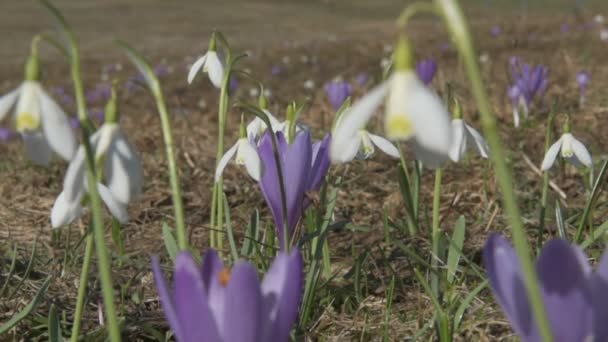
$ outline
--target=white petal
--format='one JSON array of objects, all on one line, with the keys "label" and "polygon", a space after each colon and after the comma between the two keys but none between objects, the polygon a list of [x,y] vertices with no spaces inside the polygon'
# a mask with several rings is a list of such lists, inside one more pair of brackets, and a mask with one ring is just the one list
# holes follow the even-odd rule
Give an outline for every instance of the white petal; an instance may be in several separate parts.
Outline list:
[{"label": "white petal", "polygon": [[587,149],[582,142],[573,137],[572,138],[571,142],[574,155],[578,160],[581,164],[589,168],[592,164],[592,159],[590,154]]},{"label": "white petal", "polygon": [[224,68],[215,51],[209,51],[207,54],[207,59],[205,63],[205,67],[209,75],[209,78],[214,86],[217,88],[221,88],[224,75]]},{"label": "white petal", "polygon": [[246,130],[248,139],[253,140],[254,140],[260,137],[262,133],[265,128],[265,124],[263,122],[259,117],[256,117],[247,125]]},{"label": "white petal", "polygon": [[69,201],[66,196],[65,192],[61,192],[57,198],[53,206],[51,213],[51,222],[52,228],[58,228],[69,224],[82,215],[82,208],[80,204],[81,197],[74,201]]},{"label": "white petal", "polygon": [[353,141],[356,141],[359,130],[365,127],[365,126],[381,103],[388,91],[388,84],[384,82],[373,89],[356,103],[342,115],[334,130],[330,147],[330,157],[332,162],[336,163],[345,161],[352,150]]},{"label": "white petal", "polygon": [[345,145],[345,149],[343,150],[341,155],[336,156],[337,159],[333,160],[333,162],[337,162],[342,163],[348,162],[356,158],[359,159],[364,159],[368,157],[360,153],[360,148],[362,144],[362,138],[360,134],[356,134],[352,139],[350,144]]},{"label": "white petal", "polygon": [[106,205],[112,216],[116,218],[122,225],[128,222],[128,213],[126,208],[126,204],[122,203],[115,198],[107,187],[100,183],[98,183],[98,188],[99,194],[101,198]]},{"label": "white petal", "polygon": [[394,158],[400,158],[399,151],[395,145],[388,140],[383,137],[369,133],[368,134],[372,142],[381,150],[388,155]]},{"label": "white petal", "polygon": [[385,115],[384,119],[385,131],[386,136],[392,140],[409,140],[414,134],[414,124],[411,117],[410,108],[408,108],[408,102],[411,101],[410,94],[411,85],[416,82],[417,77],[409,72],[397,72],[391,76],[389,82],[390,86],[388,95],[386,99]]},{"label": "white petal", "polygon": [[21,85],[21,90],[16,107],[16,113],[15,118],[17,131],[22,132],[39,130],[41,121],[40,112],[40,87],[38,82],[32,81],[26,81]]},{"label": "white petal", "polygon": [[81,146],[77,151],[74,157],[69,164],[64,178],[63,187],[65,195],[69,201],[75,201],[77,197],[80,197],[85,191],[85,186],[86,158],[84,148]]},{"label": "white petal", "polygon": [[21,133],[24,140],[27,155],[29,160],[38,165],[45,166],[49,165],[52,159],[52,151],[47,141],[42,132],[36,131],[32,132],[28,131]]},{"label": "white petal", "polygon": [[2,121],[6,116],[10,109],[14,105],[18,98],[22,87],[20,86],[14,90],[0,97],[0,121]]},{"label": "white petal", "polygon": [[481,157],[485,158],[489,158],[489,148],[485,140],[478,131],[473,128],[465,123],[465,126],[467,133],[468,142],[475,146],[476,150]]},{"label": "white petal", "polygon": [[237,163],[239,159],[243,159],[243,163],[245,164],[247,170],[250,175],[255,181],[259,181],[261,177],[262,169],[262,164],[259,156],[257,151],[249,142],[246,138],[242,138],[238,148],[237,155]]},{"label": "white petal", "polygon": [[77,147],[77,143],[68,119],[66,115],[60,107],[46,94],[42,88],[39,88],[41,114],[42,120],[42,127],[49,144],[54,151],[64,159],[69,161],[73,157]]},{"label": "white petal", "polygon": [[467,143],[466,139],[465,124],[461,119],[454,119],[452,122],[452,128],[453,140],[451,148],[450,146],[449,156],[451,160],[455,162],[459,162],[466,152]]},{"label": "white petal", "polygon": [[223,172],[223,171],[230,160],[236,153],[239,143],[237,140],[237,143],[230,148],[222,157],[219,162],[215,173],[215,181],[217,182],[221,176]]},{"label": "white petal", "polygon": [[434,151],[427,149],[423,146],[417,143],[417,141],[412,141],[411,145],[413,149],[417,160],[418,160],[426,167],[430,169],[436,169],[442,166],[442,165],[448,158],[447,154],[438,153]]},{"label": "white petal", "polygon": [[128,141],[120,129],[115,133],[115,137],[110,145],[106,156],[104,168],[106,185],[109,189],[115,198],[125,204],[130,203],[136,196],[140,194],[143,183],[143,170],[141,160],[134,148]]},{"label": "white petal", "polygon": [[191,67],[188,74],[187,79],[187,81],[190,85],[194,79],[203,65],[204,65],[207,57],[207,53],[195,61],[195,62]]},{"label": "white petal", "polygon": [[514,127],[517,128],[519,127],[520,117],[518,108],[515,106],[514,105],[513,112],[513,117]]},{"label": "white petal", "polygon": [[541,166],[541,170],[548,170],[553,164],[561,148],[562,144],[562,138],[559,139],[559,140],[552,145],[551,146],[547,151],[542,162]]}]

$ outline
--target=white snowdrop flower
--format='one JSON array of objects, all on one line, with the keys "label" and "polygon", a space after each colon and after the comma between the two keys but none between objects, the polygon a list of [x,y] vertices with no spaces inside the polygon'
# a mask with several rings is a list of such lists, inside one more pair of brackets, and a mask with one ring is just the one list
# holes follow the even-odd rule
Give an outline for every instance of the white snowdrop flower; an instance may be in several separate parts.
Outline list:
[{"label": "white snowdrop flower", "polygon": [[602,24],[604,21],[604,16],[600,14],[598,14],[594,17],[594,21],[599,24]]},{"label": "white snowdrop flower", "polygon": [[0,122],[6,117],[11,108],[15,107],[14,118],[16,129],[23,137],[28,158],[34,163],[40,165],[48,165],[52,159],[53,151],[65,160],[71,160],[75,152],[77,145],[73,131],[69,124],[68,118],[64,112],[58,105],[44,90],[37,80],[31,79],[23,82],[21,86],[0,98]]},{"label": "white snowdrop flower", "polygon": [[260,95],[260,91],[258,87],[253,87],[249,89],[249,96],[252,97],[258,97]]},{"label": "white snowdrop flower", "polygon": [[[242,122],[241,121],[240,133],[240,137],[234,145],[227,151],[225,153],[220,160],[217,166],[215,174],[215,181],[217,182],[222,175],[223,172],[229,161],[234,158],[237,165],[245,165],[246,169],[249,174],[255,181],[259,181],[261,177],[262,167],[262,163],[253,139],[248,138],[249,132],[247,132]],[[247,130],[254,123],[254,121],[248,125]]]},{"label": "white snowdrop flower", "polygon": [[290,64],[291,60],[292,59],[288,56],[283,56],[282,59],[282,63],[288,65],[286,64]]},{"label": "white snowdrop flower", "polygon": [[[267,128],[263,120],[256,116],[246,127],[246,134],[248,139],[254,141],[260,138],[265,132]],[[285,124],[280,122],[276,117],[267,110],[263,109],[269,120],[272,127],[273,132],[283,131]]]},{"label": "white snowdrop flower", "polygon": [[554,163],[558,153],[568,162],[578,167],[584,166],[589,168],[592,164],[592,159],[590,154],[584,144],[575,138],[572,134],[567,132],[562,135],[547,151],[541,165],[541,170],[548,170]]},{"label": "white snowdrop flower", "polygon": [[213,85],[217,88],[221,88],[224,75],[224,67],[218,56],[216,51],[216,47],[215,36],[212,36],[209,49],[206,54],[197,59],[193,64],[189,71],[187,79],[190,85],[202,67],[204,73],[208,73],[209,78]]},{"label": "white snowdrop flower", "polygon": [[452,122],[453,141],[449,153],[450,159],[455,162],[459,162],[465,155],[468,149],[472,149],[483,158],[489,158],[489,149],[485,140],[480,133],[466,123],[461,119],[454,119]]},{"label": "white snowdrop flower", "polygon": [[603,41],[608,41],[608,29],[602,29],[600,32],[600,39]]},{"label": "white snowdrop flower", "polygon": [[302,55],[300,56],[300,60],[303,64],[307,64],[310,60],[310,58],[306,55]]},{"label": "white snowdrop flower", "polygon": [[205,109],[207,108],[207,104],[205,100],[204,99],[200,99],[197,104],[197,106],[201,109]]},{"label": "white snowdrop flower", "polygon": [[266,98],[272,98],[273,93],[272,92],[270,89],[266,88],[265,87],[263,94]]},{"label": "white snowdrop flower", "polygon": [[393,48],[394,49],[392,45],[390,44],[384,44],[383,48],[383,52],[388,54],[393,52]]},{"label": "white snowdrop flower", "polygon": [[490,58],[488,54],[484,52],[485,53],[480,54],[479,59],[480,63],[485,64],[489,62]]},{"label": "white snowdrop flower", "polygon": [[[141,191],[143,180],[143,171],[141,161],[136,151],[128,141],[118,125],[114,123],[104,123],[96,133],[91,136],[91,146],[95,154],[96,161],[101,178],[97,185],[101,198],[110,212],[119,222],[124,223],[128,222],[127,204],[131,202]],[[63,190],[57,198],[51,212],[51,222],[53,229],[69,224],[74,220],[80,217],[82,213],[82,203],[88,191],[86,176],[86,158],[84,147],[81,145],[70,163],[64,179]]]},{"label": "white snowdrop flower", "polygon": [[389,67],[391,63],[391,60],[388,58],[382,58],[381,62],[380,60],[380,65],[383,70]]},{"label": "white snowdrop flower", "polygon": [[313,90],[315,87],[315,82],[311,79],[309,79],[304,82],[303,87],[308,90]]}]

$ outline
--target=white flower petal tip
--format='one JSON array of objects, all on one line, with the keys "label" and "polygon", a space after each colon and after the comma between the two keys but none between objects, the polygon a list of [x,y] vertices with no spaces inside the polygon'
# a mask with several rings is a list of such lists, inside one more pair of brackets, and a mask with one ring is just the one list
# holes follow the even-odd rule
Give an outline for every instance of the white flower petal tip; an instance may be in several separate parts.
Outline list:
[{"label": "white flower petal tip", "polygon": [[575,138],[569,133],[565,133],[562,137],[562,142],[561,151],[562,157],[574,165],[578,167],[582,166],[589,167],[592,165],[592,159],[590,154],[584,144]]},{"label": "white flower petal tip", "polygon": [[451,148],[450,146],[449,157],[454,162],[458,162],[464,158],[468,149],[474,149],[477,154],[484,158],[489,158],[489,148],[485,140],[480,133],[460,119],[454,119],[452,122],[452,134],[453,140]]},{"label": "white flower petal tip", "polygon": [[187,78],[187,81],[190,85],[198,73],[199,71],[203,66],[204,65],[207,58],[207,54],[205,54],[194,62],[189,71]]},{"label": "white flower petal tip", "polygon": [[391,157],[396,158],[400,158],[400,156],[398,148],[391,142],[383,137],[369,133],[369,135],[368,133],[370,139],[374,144],[376,146],[383,152]]},{"label": "white flower petal tip", "polygon": [[262,170],[262,163],[256,148],[248,138],[240,138],[221,158],[216,170],[215,177],[215,181],[218,181],[229,161],[234,157],[237,165],[244,165],[250,176],[256,181],[260,181]]},{"label": "white flower petal tip", "polygon": [[65,113],[57,104],[43,89],[39,87],[40,104],[42,121],[42,127],[47,140],[51,148],[61,157],[67,161],[72,160],[77,148],[77,142],[67,116]]},{"label": "white flower petal tip", "polygon": [[112,215],[114,217],[122,224],[128,223],[128,214],[127,210],[126,205],[117,200],[106,186],[98,182],[98,188],[99,194],[101,198]]},{"label": "white flower petal tip", "polygon": [[209,74],[209,78],[213,85],[217,88],[221,88],[224,75],[224,68],[216,52],[214,51],[209,51],[207,54],[207,59],[203,70]]},{"label": "white flower petal tip", "polygon": [[[129,203],[142,192],[143,180],[143,169],[141,159],[133,146],[128,141],[118,126],[116,131],[112,133],[113,139],[108,147],[105,160],[104,171],[106,175],[106,184],[116,199],[125,204]],[[101,145],[101,140],[98,145]]]},{"label": "white flower petal tip", "polygon": [[55,202],[51,211],[51,224],[52,228],[56,229],[69,224],[79,217],[81,216],[82,210],[79,201],[74,202],[70,202],[65,194],[65,192],[61,192],[57,198]]},{"label": "white flower petal tip", "polygon": [[563,137],[560,137],[560,139],[552,145],[550,147],[546,152],[542,162],[541,165],[541,171],[545,171],[551,168],[554,163],[557,156],[562,146]]},{"label": "white flower petal tip", "polygon": [[15,104],[18,100],[22,87],[21,85],[20,87],[0,97],[0,121],[2,121],[6,116],[9,112],[9,111]]}]

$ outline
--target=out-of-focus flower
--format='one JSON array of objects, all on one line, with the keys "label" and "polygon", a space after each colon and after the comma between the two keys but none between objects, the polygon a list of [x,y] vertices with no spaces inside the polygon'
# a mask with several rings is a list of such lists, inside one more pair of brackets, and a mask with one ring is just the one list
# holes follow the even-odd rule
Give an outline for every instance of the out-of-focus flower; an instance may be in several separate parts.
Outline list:
[{"label": "out-of-focus flower", "polygon": [[581,71],[576,74],[576,80],[579,87],[579,106],[582,107],[584,106],[586,95],[586,91],[590,81],[590,74],[586,71]]},{"label": "out-of-focus flower", "polygon": [[325,85],[325,89],[328,99],[333,109],[337,111],[342,105],[347,98],[351,96],[352,92],[352,88],[350,84],[342,80],[334,80]]},{"label": "out-of-focus flower", "polygon": [[490,32],[493,37],[497,37],[501,35],[502,31],[501,27],[497,25],[495,25],[491,27]]},{"label": "out-of-focus flower", "polygon": [[[100,168],[103,179],[97,184],[100,196],[113,216],[121,223],[125,223],[129,220],[126,207],[141,191],[143,176],[141,161],[136,151],[126,139],[117,123],[106,123],[90,138],[91,146],[95,154],[95,159]],[[64,179],[63,190],[54,203],[51,214],[52,227],[57,228],[68,224],[82,215],[82,203],[88,191],[86,179],[86,158],[84,147],[81,145],[70,163]]]},{"label": "out-of-focus flower", "polygon": [[548,170],[553,165],[558,154],[561,152],[561,156],[567,161],[575,166],[579,167],[584,166],[589,168],[592,164],[592,159],[590,154],[584,144],[578,140],[570,133],[566,132],[547,150],[541,166],[541,170]]},{"label": "out-of-focus flower", "polygon": [[258,97],[260,95],[260,91],[258,87],[251,87],[249,90],[249,96],[252,97]]},{"label": "out-of-focus flower", "polygon": [[208,73],[211,82],[217,89],[221,88],[224,75],[224,67],[217,54],[216,47],[215,36],[212,36],[210,43],[209,50],[195,61],[189,71],[187,79],[190,85],[202,67],[203,72]]},{"label": "out-of-focus flower", "polygon": [[238,261],[231,270],[226,268],[215,250],[209,249],[205,255],[202,266],[198,266],[189,252],[182,252],[176,256],[175,264],[174,285],[172,289],[168,287],[157,257],[153,258],[152,265],[155,281],[164,313],[175,335],[178,342],[288,342],[291,330],[298,316],[298,311],[304,284],[303,261],[297,248],[291,254],[279,253],[271,265],[262,282],[259,281],[255,268],[247,262]]},{"label": "out-of-focus flower", "polygon": [[600,32],[600,39],[603,41],[608,41],[608,29],[602,29]]},{"label": "out-of-focus flower", "polygon": [[542,97],[548,85],[548,67],[541,65],[534,67],[526,63],[522,63],[519,58],[514,56],[510,60],[510,65],[513,83],[508,89],[508,93],[513,103],[517,108],[514,107],[515,126],[518,127],[519,123],[519,108],[523,109],[525,118],[527,118],[531,107],[534,102]]},{"label": "out-of-focus flower", "polygon": [[[324,139],[313,144],[309,132],[301,130],[294,138],[293,143],[289,144],[281,131],[276,133],[277,146],[286,194],[287,208],[288,239],[290,239],[296,226],[310,202],[306,193],[319,190],[329,169],[329,160],[328,149],[331,138],[328,134]],[[284,223],[283,206],[281,198],[281,188],[279,180],[271,137],[267,131],[261,139],[258,147],[264,170],[260,182],[260,186],[273,217],[282,248],[284,248]]]},{"label": "out-of-focus flower", "polygon": [[309,79],[304,82],[303,87],[308,90],[314,90],[315,88],[315,82],[311,79]]},{"label": "out-of-focus flower", "polygon": [[238,80],[234,77],[231,77],[230,80],[230,85],[229,83],[230,91],[232,92],[236,91],[238,88],[239,84]]},{"label": "out-of-focus flower", "polygon": [[595,23],[600,24],[604,23],[604,16],[600,14],[597,14],[594,18]]},{"label": "out-of-focus flower", "polygon": [[16,137],[16,133],[10,129],[9,128],[1,127],[0,128],[0,143],[6,143],[12,140]]},{"label": "out-of-focus flower", "polygon": [[560,26],[560,30],[562,34],[565,34],[570,32],[570,25],[567,23],[562,23]]},{"label": "out-of-focus flower", "polygon": [[355,78],[355,82],[360,86],[365,86],[367,83],[369,79],[369,74],[365,72],[359,72]]},{"label": "out-of-focus flower", "polygon": [[437,63],[432,59],[424,59],[426,60],[419,61],[416,65],[417,74],[420,79],[425,85],[429,85],[432,81],[437,71]]},{"label": "out-of-focus flower", "polygon": [[[608,300],[606,294],[608,290],[608,254],[604,254],[595,272],[591,268],[584,253],[580,248],[560,239],[553,239],[544,246],[536,262],[536,271],[542,296],[553,337],[558,341],[606,341],[608,337],[608,328],[605,323],[608,319]],[[497,234],[492,234],[483,249],[483,261],[495,299],[501,307],[516,334],[525,342],[540,342],[541,338],[533,316],[531,304],[525,290],[524,277],[519,258],[509,242]]]},{"label": "out-of-focus flower", "polygon": [[104,103],[110,98],[111,94],[111,88],[110,84],[106,83],[102,83],[97,85],[92,89],[86,92],[85,97],[88,104],[93,104]]},{"label": "out-of-focus flower", "polygon": [[276,76],[277,76],[282,73],[282,68],[278,65],[273,65],[271,68],[271,75]]}]

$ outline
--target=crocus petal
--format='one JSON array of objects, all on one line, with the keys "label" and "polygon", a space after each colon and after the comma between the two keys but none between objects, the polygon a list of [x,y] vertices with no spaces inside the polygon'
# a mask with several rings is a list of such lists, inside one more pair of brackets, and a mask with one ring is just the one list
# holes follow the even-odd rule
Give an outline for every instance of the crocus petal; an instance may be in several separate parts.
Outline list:
[{"label": "crocus petal", "polygon": [[66,198],[65,192],[61,192],[55,201],[55,202],[51,211],[51,222],[52,228],[58,228],[69,224],[82,215],[82,208],[80,205],[80,200],[71,202]]},{"label": "crocus petal", "polygon": [[128,214],[126,204],[122,203],[115,198],[110,191],[104,184],[98,183],[98,188],[99,194],[101,198],[106,205],[112,216],[116,218],[121,224],[126,224],[128,221]]},{"label": "crocus petal", "polygon": [[[180,341],[187,341],[185,338],[186,336],[181,327],[180,320],[176,310],[175,303],[166,282],[157,256],[152,256],[152,269],[157,290],[163,311],[176,337]],[[177,256],[176,260],[180,260],[182,256],[181,254]],[[186,251],[181,253],[187,253]]]},{"label": "crocus petal", "polygon": [[328,171],[330,165],[329,154],[329,147],[331,143],[331,135],[327,134],[322,141],[319,141],[313,144],[312,151],[312,161],[311,172],[308,183],[307,187],[308,191],[315,191],[319,190]]},{"label": "crocus petal", "polygon": [[26,131],[21,133],[24,140],[27,155],[29,160],[38,165],[45,166],[49,165],[52,159],[52,151],[45,137],[42,132],[38,131]]},{"label": "crocus petal", "polygon": [[[308,176],[312,162],[312,146],[310,133],[303,131],[295,136],[295,141],[290,145],[287,146],[287,150],[283,155],[283,163],[286,195],[288,214],[288,222],[289,234],[293,233],[293,230],[301,216],[303,209],[303,202],[308,183]],[[282,229],[278,235],[283,239]]]},{"label": "crocus petal", "polygon": [[61,108],[57,105],[55,101],[49,97],[43,89],[39,87],[41,115],[42,119],[42,127],[49,144],[54,151],[65,160],[71,160],[77,148],[77,143],[72,129],[69,122],[68,118]]},{"label": "crocus petal", "polygon": [[223,341],[221,337],[215,320],[207,303],[208,298],[205,293],[202,277],[196,264],[191,255],[187,252],[181,252],[177,257],[175,263],[175,275],[174,304],[183,337],[183,341]]},{"label": "crocus petal", "polygon": [[105,175],[105,183],[116,199],[125,204],[130,203],[141,191],[143,183],[143,170],[140,158],[133,147],[127,140],[123,133],[118,129],[106,153],[104,169]]},{"label": "crocus petal", "polygon": [[187,81],[190,85],[194,79],[203,65],[204,65],[207,58],[207,54],[206,54],[201,57],[195,61],[195,62],[191,67],[188,74],[187,79]]},{"label": "crocus petal", "polygon": [[553,164],[561,148],[562,142],[562,138],[559,139],[559,140],[552,145],[551,146],[547,151],[541,165],[541,170],[548,170]]},{"label": "crocus petal", "polygon": [[369,133],[368,134],[368,135],[370,139],[373,143],[375,145],[382,151],[388,155],[394,158],[400,158],[399,151],[395,145],[388,140],[383,137]]},{"label": "crocus petal", "polygon": [[260,158],[256,149],[251,145],[247,139],[244,139],[239,147],[239,152],[237,158],[240,156],[242,157],[247,170],[249,174],[255,181],[259,181],[261,176],[262,171],[262,167]]},{"label": "crocus petal", "polygon": [[344,156],[352,153],[352,143],[359,130],[363,128],[370,119],[382,102],[388,91],[388,83],[385,82],[377,86],[353,105],[350,109],[343,113],[338,122],[332,135],[332,141],[330,147],[330,157],[332,162],[336,163],[340,163],[350,160]]},{"label": "crocus petal", "polygon": [[18,98],[21,90],[21,87],[19,87],[1,97],[0,98],[0,121],[2,121],[6,116],[10,109],[14,105]]},{"label": "crocus petal", "polygon": [[[232,271],[232,273],[226,289],[225,308],[224,316],[222,320],[222,335],[224,341],[255,342],[261,341],[261,337],[263,330],[262,324],[263,303],[261,290],[256,270],[249,263],[243,262],[237,262]],[[208,341],[206,340],[197,340],[200,341]]]},{"label": "crocus petal", "polygon": [[608,325],[604,323],[608,321],[608,307],[607,303],[608,285],[608,252],[605,251],[597,267],[595,272],[590,275],[590,284],[594,300],[593,300],[592,305],[594,312],[594,341],[606,341],[608,338]]},{"label": "crocus petal", "polygon": [[217,182],[221,176],[224,170],[228,163],[234,156],[236,154],[239,143],[238,142],[232,146],[222,157],[219,162],[215,173],[215,182]]},{"label": "crocus petal", "polygon": [[537,330],[534,324],[530,307],[528,301],[520,267],[520,261],[511,245],[501,236],[497,234],[493,234],[488,239],[483,251],[483,261],[489,280],[492,290],[497,301],[502,308],[516,333],[521,337],[523,341],[540,341]]},{"label": "crocus petal", "polygon": [[290,332],[298,316],[298,312],[304,283],[303,274],[303,260],[299,251],[296,249],[289,255],[283,253],[279,253],[266,274],[262,283],[262,292],[265,298],[265,302],[271,307],[270,314],[271,324],[266,332],[264,341],[288,341]]},{"label": "crocus petal", "polygon": [[585,341],[587,336],[591,334],[593,322],[590,293],[589,289],[586,285],[586,274],[585,270],[588,266],[586,260],[581,260],[579,252],[565,240],[553,239],[544,246],[536,264],[537,273],[541,284],[544,302],[553,333],[561,341]]},{"label": "crocus petal", "polygon": [[466,136],[465,127],[465,123],[460,119],[454,119],[452,122],[452,128],[453,140],[452,145],[449,152],[449,156],[451,160],[455,162],[459,162],[466,152],[467,143]]},{"label": "crocus petal", "polygon": [[208,249],[204,257],[201,272],[204,287],[207,297],[208,305],[216,322],[221,322],[224,316],[224,303],[226,296],[226,289],[223,284],[220,283],[219,275],[225,268],[223,263],[216,251],[212,249]]},{"label": "crocus petal", "polygon": [[590,154],[585,146],[580,141],[573,137],[572,137],[571,141],[571,145],[574,153],[574,155],[581,164],[589,168],[592,164],[592,159]]},{"label": "crocus petal", "polygon": [[214,86],[219,89],[221,88],[224,75],[223,65],[219,59],[217,53],[214,51],[209,51],[207,54],[207,58],[205,62],[205,66],[209,75],[209,78]]},{"label": "crocus petal", "polygon": [[469,142],[473,146],[475,146],[477,153],[484,158],[489,158],[489,148],[485,140],[478,131],[473,128],[465,123],[465,127],[467,132],[467,138]]}]

